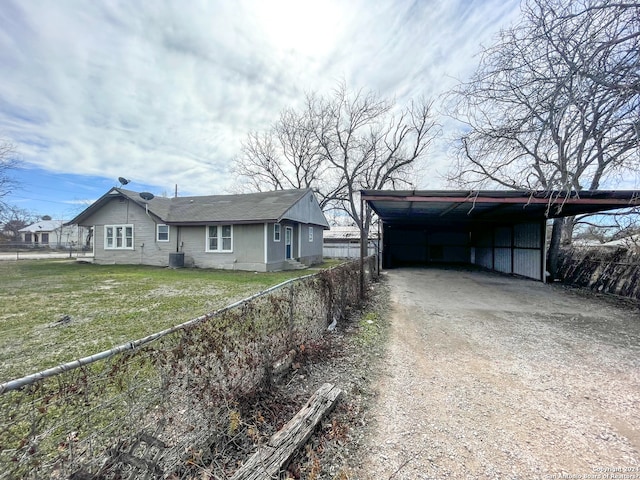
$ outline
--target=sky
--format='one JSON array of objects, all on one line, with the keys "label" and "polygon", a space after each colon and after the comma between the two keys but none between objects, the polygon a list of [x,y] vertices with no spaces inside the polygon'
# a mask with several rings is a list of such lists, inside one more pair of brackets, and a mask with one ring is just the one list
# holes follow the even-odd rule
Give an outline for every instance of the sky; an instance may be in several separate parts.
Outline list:
[{"label": "sky", "polygon": [[[474,72],[482,46],[490,46],[499,30],[516,21],[519,13],[519,0],[188,0],[121,1],[113,0],[1,0],[0,5],[0,137],[13,143],[22,167],[13,175],[22,186],[4,201],[41,215],[68,220],[120,182],[119,177],[129,179],[129,189],[173,196],[177,185],[178,195],[229,194],[233,179],[229,169],[249,131],[266,131],[283,108],[300,106],[307,92],[329,93],[341,81],[351,90],[371,90],[384,98],[395,98],[399,106],[422,97],[438,101],[441,95]],[[447,145],[442,139],[430,149],[426,172],[420,172],[420,188],[441,188],[450,160]],[[440,117],[445,139],[452,125]]]}]

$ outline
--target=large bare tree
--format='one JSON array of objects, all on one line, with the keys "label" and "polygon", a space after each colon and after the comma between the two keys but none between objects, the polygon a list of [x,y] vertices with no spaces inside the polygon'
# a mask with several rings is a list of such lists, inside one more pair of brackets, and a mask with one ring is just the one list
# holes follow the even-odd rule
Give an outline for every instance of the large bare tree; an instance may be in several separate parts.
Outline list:
[{"label": "large bare tree", "polygon": [[[599,188],[605,183],[611,186],[619,176],[639,167],[640,95],[638,76],[640,69],[640,8],[638,3],[612,3],[605,0],[531,0],[523,4],[523,15],[520,24],[502,32],[497,43],[484,51],[478,69],[469,82],[462,84],[453,93],[457,101],[453,115],[466,124],[465,133],[459,138],[459,155],[450,179],[458,185],[473,186],[499,185],[507,188],[556,191],[576,191]],[[553,276],[564,222],[556,219],[553,229],[549,259],[550,269]],[[569,239],[575,221],[570,219],[565,232]]]},{"label": "large bare tree", "polygon": [[264,133],[251,132],[243,145],[241,155],[234,160],[234,171],[246,189],[259,190],[297,188],[311,188],[319,195],[321,206],[326,210],[338,210],[349,216],[365,236],[368,232],[372,217],[369,208],[361,215],[359,197],[360,189],[379,189],[412,185],[411,170],[416,162],[425,158],[426,151],[433,138],[438,134],[438,127],[433,118],[432,103],[423,100],[414,102],[400,109],[393,100],[384,99],[372,92],[350,92],[344,84],[339,84],[330,96],[308,94],[301,109],[285,109],[269,131]]}]

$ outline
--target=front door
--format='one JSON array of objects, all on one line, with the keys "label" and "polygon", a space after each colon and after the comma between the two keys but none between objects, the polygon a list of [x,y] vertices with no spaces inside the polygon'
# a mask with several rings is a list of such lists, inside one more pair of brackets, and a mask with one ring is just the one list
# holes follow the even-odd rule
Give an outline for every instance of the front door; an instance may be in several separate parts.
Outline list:
[{"label": "front door", "polygon": [[285,227],[285,251],[286,249],[285,258],[287,259],[291,259],[292,257],[292,248],[293,228],[291,227]]}]

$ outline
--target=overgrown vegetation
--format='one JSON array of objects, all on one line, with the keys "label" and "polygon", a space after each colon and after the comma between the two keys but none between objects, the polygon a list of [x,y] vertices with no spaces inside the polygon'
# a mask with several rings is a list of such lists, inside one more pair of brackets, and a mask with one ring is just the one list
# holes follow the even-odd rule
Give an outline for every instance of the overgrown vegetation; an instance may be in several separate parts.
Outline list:
[{"label": "overgrown vegetation", "polygon": [[144,266],[122,265],[102,266],[68,261],[40,260],[38,261],[0,262],[0,277],[2,281],[0,294],[0,381],[5,381],[101,351],[184,322],[291,278],[309,273],[309,270],[262,273],[199,269],[170,269]]},{"label": "overgrown vegetation", "polygon": [[[295,376],[282,386],[282,403],[271,400],[281,361],[296,353],[299,357],[294,368],[299,371],[306,360],[325,359],[327,328],[333,320],[340,324],[357,313],[361,305],[359,262],[350,262],[302,279],[284,283],[277,288],[170,331],[150,343],[112,356],[95,358],[95,363],[66,371],[3,392],[3,417],[0,423],[0,461],[4,472],[0,478],[133,478],[139,476],[178,478],[226,478],[265,435],[256,428],[243,430],[242,425],[271,418],[264,430],[273,432],[289,419],[289,409],[297,409],[306,400],[313,385],[308,384],[292,398],[290,384]],[[375,258],[368,258],[365,264],[367,291],[372,279]],[[247,415],[256,404],[266,412]]]}]

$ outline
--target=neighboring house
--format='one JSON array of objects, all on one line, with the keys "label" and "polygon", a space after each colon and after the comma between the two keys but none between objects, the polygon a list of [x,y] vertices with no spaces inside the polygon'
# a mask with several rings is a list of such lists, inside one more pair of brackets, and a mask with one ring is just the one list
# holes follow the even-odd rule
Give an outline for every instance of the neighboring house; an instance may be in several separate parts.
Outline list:
[{"label": "neighboring house", "polygon": [[[360,258],[360,231],[358,227],[354,226],[332,226],[329,231],[324,233],[324,241],[323,256],[333,258]],[[368,242],[368,255],[376,254],[377,238],[377,232],[370,231]]]},{"label": "neighboring house", "polygon": [[75,225],[67,225],[61,220],[41,220],[26,227],[19,230],[22,243],[27,246],[36,247],[67,248],[71,248],[80,245],[82,248],[85,239],[88,233],[86,229]]},{"label": "neighboring house", "polygon": [[320,263],[322,259],[323,231],[329,227],[312,190],[288,190],[248,194],[181,197],[168,198],[117,188],[112,189],[68,223],[94,228],[94,262],[106,264],[139,264],[163,266],[182,266],[259,271],[275,271]]}]

